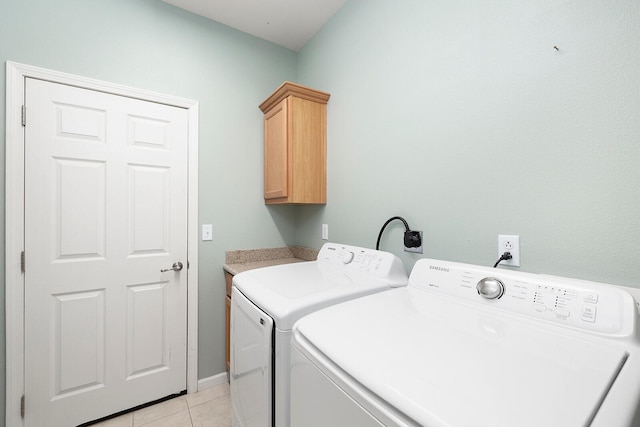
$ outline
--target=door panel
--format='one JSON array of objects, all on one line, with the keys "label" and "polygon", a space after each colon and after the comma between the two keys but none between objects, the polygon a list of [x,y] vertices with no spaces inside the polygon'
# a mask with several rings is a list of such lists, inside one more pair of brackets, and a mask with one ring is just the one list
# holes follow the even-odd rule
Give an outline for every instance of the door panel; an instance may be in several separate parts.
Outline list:
[{"label": "door panel", "polygon": [[[55,236],[54,247],[56,251],[56,261],[96,257],[104,259],[105,253],[106,197],[106,166],[105,162],[69,159],[54,158],[56,171],[54,176],[55,182],[54,196],[55,210]],[[79,199],[83,201],[83,208],[78,210],[74,204]]]},{"label": "door panel", "polygon": [[167,331],[164,322],[167,316],[166,312],[167,298],[167,282],[129,286],[127,294],[127,311],[128,315],[127,330],[127,375],[129,379],[144,375],[150,375],[158,371],[170,368],[170,358],[165,343],[167,339]]},{"label": "door panel", "polygon": [[170,230],[170,169],[165,167],[157,167],[138,165],[129,165],[128,177],[129,181],[129,231],[130,256],[134,256],[154,254],[170,254],[169,240]]},{"label": "door panel", "polygon": [[186,268],[180,272],[159,272],[178,261],[187,266],[187,111],[180,108],[27,78],[25,103],[29,118],[25,131],[25,250],[28,266],[25,275],[25,395],[29,409],[26,413],[25,425],[74,425],[95,419],[184,390],[186,386]]},{"label": "door panel", "polygon": [[[54,377],[53,390],[54,399],[64,398],[70,394],[76,394],[104,386],[105,343],[105,295],[104,291],[88,291],[53,296],[52,319],[54,347],[53,349],[54,359],[53,373]],[[83,360],[81,364],[77,363],[77,359],[80,354]]]}]

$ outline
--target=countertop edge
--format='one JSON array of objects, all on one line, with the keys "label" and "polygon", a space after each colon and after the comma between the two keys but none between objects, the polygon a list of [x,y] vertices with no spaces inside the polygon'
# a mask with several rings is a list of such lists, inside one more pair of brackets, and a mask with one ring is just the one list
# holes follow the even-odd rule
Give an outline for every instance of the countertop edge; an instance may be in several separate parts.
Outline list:
[{"label": "countertop edge", "polygon": [[282,258],[270,260],[250,262],[230,264],[223,264],[223,270],[233,275],[238,274],[242,272],[254,269],[278,265],[301,262],[305,262],[308,261],[303,259],[297,258]]}]

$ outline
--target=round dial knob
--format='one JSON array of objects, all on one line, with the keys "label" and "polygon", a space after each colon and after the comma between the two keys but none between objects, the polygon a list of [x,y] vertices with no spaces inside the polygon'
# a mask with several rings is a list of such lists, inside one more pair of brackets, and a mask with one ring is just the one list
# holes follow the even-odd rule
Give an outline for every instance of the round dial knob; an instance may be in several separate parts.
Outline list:
[{"label": "round dial knob", "polygon": [[479,281],[476,286],[478,294],[485,298],[490,299],[496,299],[501,297],[504,293],[505,288],[504,283],[500,280],[496,278],[490,277],[486,277]]},{"label": "round dial knob", "polygon": [[344,264],[349,264],[354,258],[354,253],[350,251],[348,252],[347,252],[343,255],[343,259],[342,260]]}]

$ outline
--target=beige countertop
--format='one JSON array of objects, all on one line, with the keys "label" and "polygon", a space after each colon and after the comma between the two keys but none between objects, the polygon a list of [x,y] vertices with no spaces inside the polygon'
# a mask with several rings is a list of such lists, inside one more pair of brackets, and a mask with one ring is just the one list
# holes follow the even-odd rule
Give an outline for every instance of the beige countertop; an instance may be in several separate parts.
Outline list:
[{"label": "beige countertop", "polygon": [[223,266],[223,270],[233,275],[249,270],[276,265],[316,260],[318,251],[314,249],[295,246],[297,247],[292,247],[261,249],[257,249],[230,251],[226,251],[226,262]]},{"label": "beige countertop", "polygon": [[248,262],[244,263],[226,264],[223,266],[224,270],[233,275],[249,270],[259,268],[271,266],[291,263],[302,262],[307,261],[297,258],[278,258],[280,259],[275,259],[263,261]]}]

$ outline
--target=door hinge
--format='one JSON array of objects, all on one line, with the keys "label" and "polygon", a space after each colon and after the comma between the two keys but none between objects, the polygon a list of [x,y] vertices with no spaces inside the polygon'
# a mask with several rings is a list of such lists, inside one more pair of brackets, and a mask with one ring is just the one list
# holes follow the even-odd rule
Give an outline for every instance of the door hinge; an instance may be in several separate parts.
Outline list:
[{"label": "door hinge", "polygon": [[21,115],[22,125],[24,128],[26,125],[26,106],[24,105],[22,105]]},{"label": "door hinge", "polygon": [[25,273],[25,268],[26,260],[25,253],[23,250],[21,253],[21,269],[22,273]]},{"label": "door hinge", "polygon": [[25,414],[25,395],[23,395],[21,396],[20,407],[20,413],[22,418],[24,418]]}]

